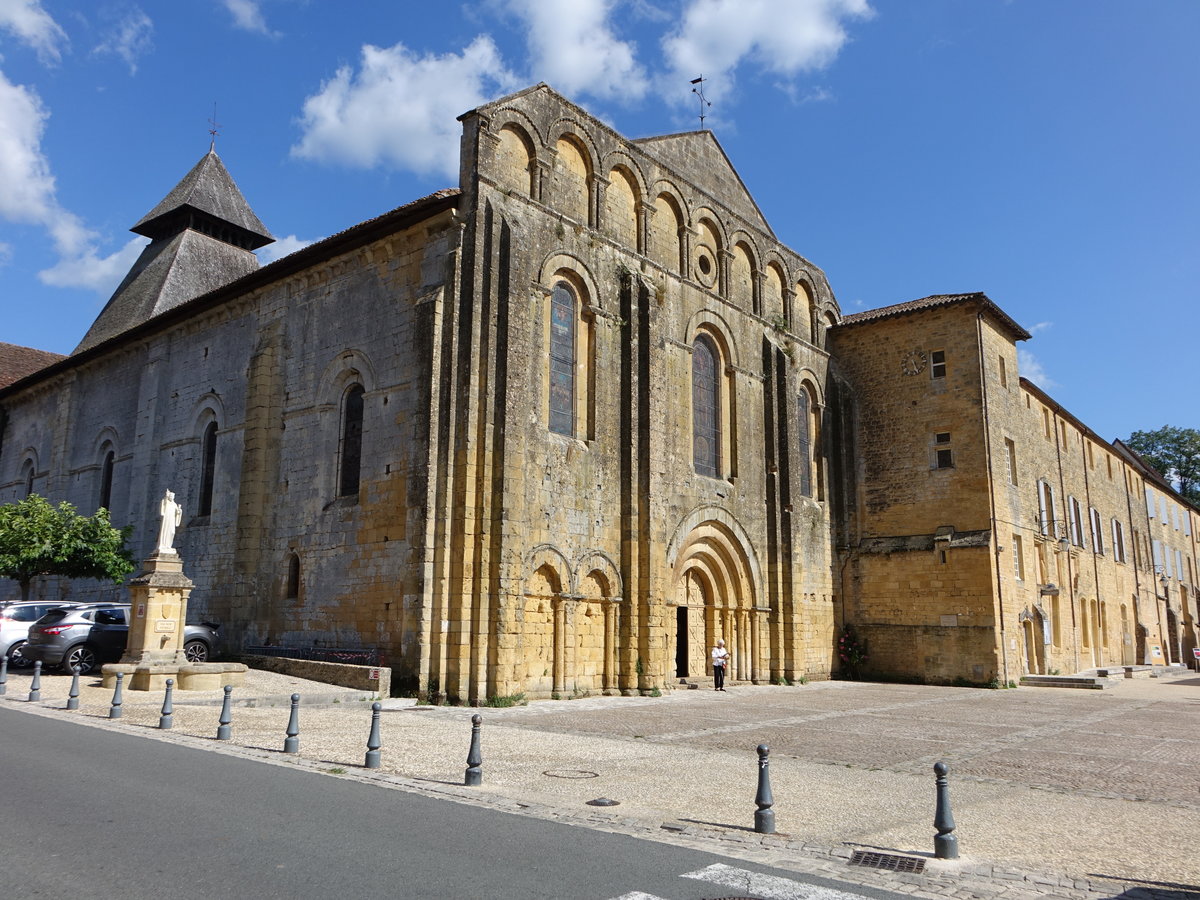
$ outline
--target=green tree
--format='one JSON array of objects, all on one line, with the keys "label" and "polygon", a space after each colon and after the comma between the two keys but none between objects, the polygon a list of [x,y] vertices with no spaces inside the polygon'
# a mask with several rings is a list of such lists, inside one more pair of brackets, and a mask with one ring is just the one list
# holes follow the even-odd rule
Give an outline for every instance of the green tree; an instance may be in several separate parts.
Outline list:
[{"label": "green tree", "polygon": [[1193,503],[1200,503],[1200,429],[1165,426],[1153,431],[1136,431],[1124,442],[1139,454],[1165,478],[1172,482],[1180,493]]},{"label": "green tree", "polygon": [[71,504],[63,502],[56,507],[39,495],[34,494],[19,502],[0,506],[0,576],[14,579],[21,585],[22,600],[27,600],[32,579],[46,574],[72,578],[110,579],[117,584],[134,569],[132,554],[124,545],[132,528],[118,529],[112,526],[106,509],[101,508],[91,517],[80,516]]}]

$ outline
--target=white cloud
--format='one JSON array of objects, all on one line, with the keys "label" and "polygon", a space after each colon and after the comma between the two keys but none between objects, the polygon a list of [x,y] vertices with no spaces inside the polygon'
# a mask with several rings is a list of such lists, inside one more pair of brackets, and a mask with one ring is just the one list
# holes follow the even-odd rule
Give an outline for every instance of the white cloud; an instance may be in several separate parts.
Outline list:
[{"label": "white cloud", "polygon": [[566,95],[589,94],[595,97],[637,99],[645,93],[647,83],[643,69],[636,61],[637,49],[635,44],[617,39],[611,30],[609,19],[615,0],[562,0],[553,4],[540,0],[508,0],[507,7],[524,22],[534,79],[547,82]]},{"label": "white cloud", "polygon": [[1029,331],[1033,336],[1041,332],[1046,331],[1053,327],[1054,322],[1044,321],[1036,324],[1029,328]]},{"label": "white cloud", "polygon": [[21,41],[35,50],[40,60],[46,64],[58,62],[61,58],[62,46],[69,42],[66,33],[42,7],[40,0],[0,0],[0,27],[11,32]]},{"label": "white cloud", "polygon": [[40,225],[49,231],[59,252],[65,254],[76,253],[94,237],[76,216],[60,206],[55,195],[55,181],[48,162],[41,150],[41,140],[49,114],[35,91],[25,86],[12,84],[0,70],[0,184],[5,186],[0,192],[0,217],[15,222]]},{"label": "white cloud", "polygon": [[293,234],[283,238],[279,238],[275,242],[255,251],[263,265],[268,264],[297,251],[314,243],[320,239],[310,240],[301,239]]},{"label": "white cloud", "polygon": [[803,71],[819,70],[831,64],[848,38],[844,25],[847,20],[869,18],[873,13],[866,0],[689,0],[678,29],[663,39],[663,47],[670,70],[663,90],[681,99],[691,99],[682,89],[690,79],[702,75],[711,82],[705,90],[710,99],[728,93],[738,68],[748,61],[768,73],[791,78]]},{"label": "white cloud", "polygon": [[11,245],[6,243],[0,242],[0,268],[7,264],[12,257],[13,253],[13,249]]},{"label": "white cloud", "polygon": [[[0,185],[0,219],[44,227],[51,236],[60,259],[56,265],[39,273],[39,278],[49,285],[90,288],[103,294],[111,293],[147,241],[138,237],[112,255],[101,257],[96,247],[97,235],[86,227],[80,218],[60,205],[57,199],[55,181],[48,162],[41,149],[41,140],[49,114],[36,93],[28,87],[13,84],[0,71]],[[11,257],[11,247],[0,253],[0,258]]]},{"label": "white cloud", "polygon": [[62,258],[52,267],[38,273],[39,280],[50,286],[88,289],[106,297],[111,295],[137,259],[144,247],[149,243],[149,239],[140,236],[131,239],[118,251],[103,257],[92,243],[82,247],[79,252]]},{"label": "white cloud", "polygon": [[235,27],[247,31],[264,35],[270,37],[277,37],[278,33],[269,28],[262,13],[258,0],[223,0],[224,5],[233,17]]},{"label": "white cloud", "polygon": [[297,157],[362,167],[390,165],[423,173],[456,177],[461,128],[455,117],[517,84],[490,37],[481,34],[460,53],[418,55],[401,44],[388,48],[363,45],[360,67],[344,66],[314,94],[305,100],[300,124],[304,134],[290,152]]},{"label": "white cloud", "polygon": [[1049,377],[1039,360],[1029,351],[1024,349],[1018,349],[1018,367],[1021,376],[1035,383],[1044,390],[1051,390],[1059,386],[1054,380]]},{"label": "white cloud", "polygon": [[131,75],[136,74],[138,58],[151,50],[153,46],[151,38],[153,30],[153,23],[147,14],[139,8],[135,7],[126,12],[114,25],[107,29],[105,39],[93,49],[94,54],[112,54],[118,56],[128,65]]}]

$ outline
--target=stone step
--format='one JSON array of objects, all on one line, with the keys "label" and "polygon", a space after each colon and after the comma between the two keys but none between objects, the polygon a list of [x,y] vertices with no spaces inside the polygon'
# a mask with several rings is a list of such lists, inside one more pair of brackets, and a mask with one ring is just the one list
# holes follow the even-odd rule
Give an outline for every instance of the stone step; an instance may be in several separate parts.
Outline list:
[{"label": "stone step", "polygon": [[1028,686],[1099,690],[1110,686],[1109,679],[1079,675],[1070,676],[1036,675],[1024,675],[1019,682],[1023,686]]}]

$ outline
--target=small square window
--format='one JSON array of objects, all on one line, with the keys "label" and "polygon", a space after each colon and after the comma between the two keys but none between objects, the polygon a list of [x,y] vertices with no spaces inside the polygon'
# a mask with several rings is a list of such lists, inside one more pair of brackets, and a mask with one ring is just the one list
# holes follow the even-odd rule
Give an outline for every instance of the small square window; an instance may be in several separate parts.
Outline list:
[{"label": "small square window", "polygon": [[936,433],[935,438],[935,442],[938,444],[949,444],[951,440],[951,435],[947,432],[942,433]]},{"label": "small square window", "polygon": [[930,369],[932,378],[942,378],[946,376],[947,369],[945,351],[939,350],[935,350],[930,353]]},{"label": "small square window", "polygon": [[936,452],[936,466],[938,469],[953,468],[953,457],[951,449],[938,449]]}]

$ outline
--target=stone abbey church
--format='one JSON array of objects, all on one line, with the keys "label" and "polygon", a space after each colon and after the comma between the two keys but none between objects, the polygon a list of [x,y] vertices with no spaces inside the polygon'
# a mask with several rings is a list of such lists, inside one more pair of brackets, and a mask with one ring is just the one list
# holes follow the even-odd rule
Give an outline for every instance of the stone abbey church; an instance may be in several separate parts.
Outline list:
[{"label": "stone abbey church", "polygon": [[[61,358],[0,344],[0,502],[37,493],[132,525],[135,557],[151,552],[163,490],[173,489],[186,510],[175,542],[193,582],[192,614],[223,622],[232,645],[377,650],[404,690],[469,702],[519,693],[539,697],[664,691],[707,672],[708,647],[722,637],[732,651],[732,678],[763,684],[839,674],[838,636],[848,623],[867,647],[866,676],[1002,684],[1026,674],[1189,659],[1196,642],[1198,513],[1124,445],[1105,441],[1018,373],[1016,344],[1030,335],[983,293],[943,294],[844,316],[821,269],[779,242],[713,134],[704,131],[628,140],[542,84],[463,114],[460,186],[406,204],[261,268],[252,250],[273,240],[212,151],[132,229],[152,240],[72,355]],[[124,595],[120,586],[43,579],[34,595],[99,599]]]}]

